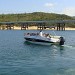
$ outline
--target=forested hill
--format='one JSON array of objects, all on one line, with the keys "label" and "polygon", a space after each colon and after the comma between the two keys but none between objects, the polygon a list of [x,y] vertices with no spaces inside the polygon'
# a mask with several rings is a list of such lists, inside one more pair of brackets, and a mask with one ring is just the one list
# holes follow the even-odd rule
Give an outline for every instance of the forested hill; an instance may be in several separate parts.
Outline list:
[{"label": "forested hill", "polygon": [[71,20],[75,18],[62,14],[49,13],[39,12],[34,12],[32,13],[28,13],[14,14],[0,14],[0,22],[4,22],[17,21],[33,21],[46,20]]}]

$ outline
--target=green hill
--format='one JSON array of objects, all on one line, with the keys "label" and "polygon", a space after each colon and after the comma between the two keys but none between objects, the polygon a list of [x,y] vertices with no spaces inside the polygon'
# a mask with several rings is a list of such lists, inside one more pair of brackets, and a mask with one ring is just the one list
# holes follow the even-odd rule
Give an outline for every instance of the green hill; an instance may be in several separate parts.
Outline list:
[{"label": "green hill", "polygon": [[[46,21],[53,20],[74,20],[75,18],[75,17],[68,16],[64,14],[60,14],[50,13],[38,12],[34,12],[32,13],[27,13],[13,14],[0,14],[0,22],[9,22],[22,21],[37,21],[48,20]],[[71,27],[75,27],[75,24],[73,23],[69,23],[67,24],[66,25],[66,26]],[[47,24],[50,25],[52,24]]]},{"label": "green hill", "polygon": [[72,17],[62,14],[49,13],[39,12],[35,12],[31,13],[27,13],[15,14],[1,14],[0,17],[0,22],[4,22],[17,21],[34,21],[37,20],[35,21],[40,20],[69,20],[74,19]]}]

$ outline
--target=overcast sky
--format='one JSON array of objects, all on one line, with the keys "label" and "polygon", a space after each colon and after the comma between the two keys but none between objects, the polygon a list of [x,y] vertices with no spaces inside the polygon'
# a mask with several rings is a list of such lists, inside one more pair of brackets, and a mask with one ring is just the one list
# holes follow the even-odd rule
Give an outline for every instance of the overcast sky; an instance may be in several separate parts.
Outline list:
[{"label": "overcast sky", "polygon": [[25,13],[40,12],[46,12],[50,13],[65,14],[71,16],[75,16],[75,0],[0,0],[0,14],[16,13]]}]

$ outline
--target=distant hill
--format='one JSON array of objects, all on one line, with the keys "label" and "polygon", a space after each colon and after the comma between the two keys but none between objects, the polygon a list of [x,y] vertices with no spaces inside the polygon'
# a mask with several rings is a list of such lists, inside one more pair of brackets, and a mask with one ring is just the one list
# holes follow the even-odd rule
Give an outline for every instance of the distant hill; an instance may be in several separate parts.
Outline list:
[{"label": "distant hill", "polygon": [[0,22],[4,22],[7,21],[5,22],[16,21],[29,21],[42,20],[71,20],[75,18],[62,14],[49,13],[39,12],[34,12],[32,13],[28,13],[14,14],[1,14],[0,17]]}]

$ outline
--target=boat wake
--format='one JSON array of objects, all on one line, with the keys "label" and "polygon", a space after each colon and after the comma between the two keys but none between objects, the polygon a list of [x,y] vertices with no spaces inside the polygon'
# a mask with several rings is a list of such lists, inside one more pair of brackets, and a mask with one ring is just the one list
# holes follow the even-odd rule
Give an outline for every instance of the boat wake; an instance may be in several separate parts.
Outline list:
[{"label": "boat wake", "polygon": [[75,46],[71,45],[63,45],[61,46],[65,47],[72,49],[75,49]]}]

